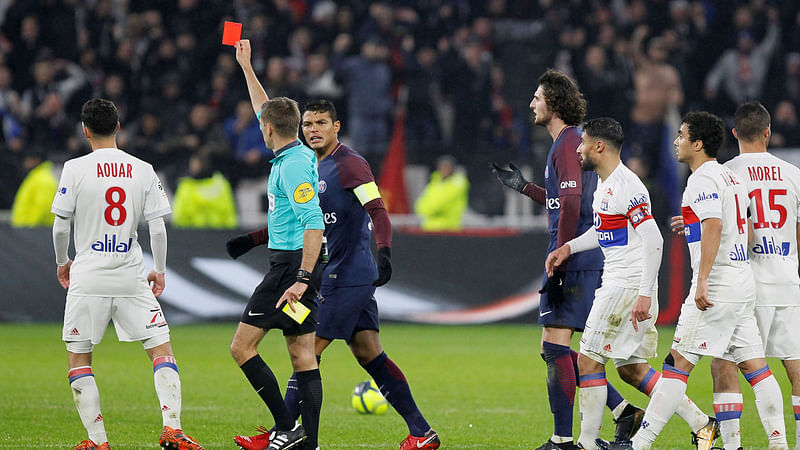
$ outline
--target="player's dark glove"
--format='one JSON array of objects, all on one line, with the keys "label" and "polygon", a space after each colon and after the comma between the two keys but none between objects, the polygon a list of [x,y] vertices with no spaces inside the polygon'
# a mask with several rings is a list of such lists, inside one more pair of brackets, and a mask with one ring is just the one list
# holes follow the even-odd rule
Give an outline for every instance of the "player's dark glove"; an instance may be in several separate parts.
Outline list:
[{"label": "player's dark glove", "polygon": [[554,271],[552,277],[548,278],[543,288],[539,290],[539,293],[546,293],[547,295],[548,303],[552,309],[562,305],[566,299],[565,294],[565,281],[566,271]]},{"label": "player's dark glove", "polygon": [[371,283],[377,287],[385,285],[390,280],[392,272],[391,257],[391,247],[383,247],[378,250],[377,266],[378,268],[378,278]]},{"label": "player's dark glove", "polygon": [[502,184],[519,192],[522,192],[524,187],[529,183],[522,174],[521,170],[512,163],[509,163],[510,170],[502,168],[494,162],[490,162],[490,168]]},{"label": "player's dark glove", "polygon": [[235,259],[252,249],[255,245],[252,238],[249,234],[244,234],[231,239],[226,243],[226,249],[228,254],[234,259]]}]

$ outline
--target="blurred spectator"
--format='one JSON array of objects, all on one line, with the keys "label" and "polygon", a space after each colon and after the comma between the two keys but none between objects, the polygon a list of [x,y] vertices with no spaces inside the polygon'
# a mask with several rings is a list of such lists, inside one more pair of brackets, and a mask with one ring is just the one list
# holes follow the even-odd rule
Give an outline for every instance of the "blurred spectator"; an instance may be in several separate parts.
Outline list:
[{"label": "blurred spectator", "polygon": [[415,53],[407,54],[405,81],[407,87],[406,110],[406,127],[405,132],[408,161],[414,164],[432,165],[438,156],[441,139],[441,134],[436,109],[436,103],[441,101],[440,83],[441,79],[441,73],[435,49],[428,46],[423,46]]},{"label": "blurred spectator", "polygon": [[237,104],[235,115],[227,119],[224,125],[224,131],[226,135],[235,160],[233,181],[237,184],[240,178],[261,178],[268,174],[269,166],[268,161],[274,157],[273,152],[266,148],[262,132],[257,119],[253,112],[252,106],[249,101],[243,100]]},{"label": "blurred spectator", "polygon": [[768,86],[771,103],[775,104],[785,99],[792,102],[796,105],[800,105],[800,53],[796,52],[791,52],[786,55],[785,60],[783,76],[781,82],[771,83]]},{"label": "blurred spectator", "polygon": [[14,88],[21,92],[33,85],[33,81],[30,76],[33,64],[35,60],[39,55],[44,46],[40,36],[40,28],[38,16],[33,15],[29,15],[22,19],[19,31],[19,36],[10,36],[12,45],[8,58],[9,66],[14,70],[15,80]]},{"label": "blurred spectator", "polygon": [[169,136],[163,127],[159,115],[151,111],[145,111],[137,122],[132,123],[126,133],[127,137],[127,145],[126,149],[133,155],[152,164],[158,170],[162,170],[163,167],[177,164],[178,160],[172,160],[167,144]]},{"label": "blurred spectator", "polygon": [[362,45],[360,54],[347,57],[346,53],[352,44],[352,38],[347,35],[339,35],[334,43],[332,64],[347,93],[348,126],[349,130],[345,130],[351,142],[351,147],[356,148],[369,162],[374,171],[380,172],[380,163],[386,150],[389,133],[388,128],[389,114],[394,104],[390,95],[392,72],[388,63],[389,51],[384,42],[372,38]]},{"label": "blurred spectator", "polygon": [[792,102],[786,101],[782,101],[777,104],[772,120],[771,127],[772,135],[770,139],[770,145],[773,147],[792,147],[796,148],[800,147],[800,124],[795,106]]},{"label": "blurred spectator", "polygon": [[461,229],[463,216],[468,204],[469,182],[463,173],[455,171],[457,161],[451,156],[445,155],[440,157],[437,163],[437,170],[433,172],[428,183],[420,196],[416,201],[414,207],[416,214],[420,216],[422,220],[421,228],[426,231],[457,231]]},{"label": "blurred spectator", "polygon": [[52,203],[56,193],[58,181],[53,173],[53,164],[49,161],[45,160],[41,151],[31,151],[24,157],[23,168],[27,173],[16,194],[11,212],[11,225],[15,227],[29,227],[52,226],[55,215],[50,212]]},{"label": "blurred spectator", "polygon": [[182,228],[198,228],[231,229],[236,227],[238,223],[233,192],[230,184],[220,172],[212,170],[208,157],[201,154],[194,154],[189,161],[189,171],[188,176],[181,178],[178,184],[173,202],[172,222],[175,227]]},{"label": "blurred spectator", "polygon": [[[756,45],[752,29],[741,30],[737,35],[736,48],[726,50],[718,60],[706,77],[705,86],[705,96],[707,100],[716,102],[718,110],[730,115],[737,105],[750,100],[761,98],[769,67],[772,54],[779,42],[780,36],[780,30],[778,12],[775,8],[771,7],[767,10],[768,23],[766,36]],[[743,7],[736,11],[743,11]]]},{"label": "blurred spectator", "polygon": [[300,84],[305,88],[305,97],[310,99],[313,98],[323,98],[331,101],[335,104],[339,103],[344,93],[342,87],[338,85],[335,79],[335,72],[330,68],[328,58],[326,54],[320,52],[316,52],[309,55],[307,59],[306,66],[307,73]]}]

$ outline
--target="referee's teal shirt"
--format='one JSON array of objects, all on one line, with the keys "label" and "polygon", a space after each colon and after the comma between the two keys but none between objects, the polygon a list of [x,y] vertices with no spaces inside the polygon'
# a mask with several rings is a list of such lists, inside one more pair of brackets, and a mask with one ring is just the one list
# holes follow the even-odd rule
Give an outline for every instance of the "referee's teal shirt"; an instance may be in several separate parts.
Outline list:
[{"label": "referee's teal shirt", "polygon": [[268,220],[269,248],[276,250],[297,250],[303,247],[304,233],[306,229],[325,229],[323,217],[318,197],[319,181],[317,167],[317,160],[315,152],[297,140],[273,152],[276,156],[270,161],[273,165],[268,180],[268,197],[269,203]]}]

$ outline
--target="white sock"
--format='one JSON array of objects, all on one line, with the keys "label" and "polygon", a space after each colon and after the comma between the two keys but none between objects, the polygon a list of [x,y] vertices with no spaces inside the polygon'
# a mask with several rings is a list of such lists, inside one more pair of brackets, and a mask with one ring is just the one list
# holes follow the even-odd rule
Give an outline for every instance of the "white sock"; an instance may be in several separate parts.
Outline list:
[{"label": "white sock", "polygon": [[101,444],[107,442],[107,437],[100,408],[100,399],[99,394],[93,373],[90,366],[82,366],[71,369],[68,375],[75,405],[82,422],[88,433],[89,438],[96,444]]},{"label": "white sock", "polygon": [[155,389],[159,400],[162,414],[163,425],[168,426],[174,429],[180,429],[181,399],[181,384],[176,363],[174,357],[170,356],[156,357],[153,362],[154,378]]},{"label": "white sock", "polygon": [[676,412],[690,427],[695,433],[707,425],[709,421],[709,416],[702,411],[688,396],[684,395],[680,403]]},{"label": "white sock", "polygon": [[792,403],[794,412],[794,416],[796,423],[796,445],[795,449],[800,450],[800,396],[792,395]]},{"label": "white sock", "polygon": [[723,441],[725,450],[735,450],[741,447],[741,440],[740,419],[743,408],[743,397],[741,393],[713,393],[713,404],[716,417],[719,423],[721,436]]},{"label": "white sock", "polygon": [[652,394],[640,429],[633,438],[633,447],[637,450],[645,450],[649,449],[670,418],[674,415],[684,398],[687,386],[688,373],[679,370],[665,365],[661,378]]},{"label": "white sock", "polygon": [[783,413],[782,395],[778,383],[767,366],[763,368],[745,375],[745,378],[750,382],[754,392],[756,406],[771,447],[775,444],[781,448],[787,448],[787,443]]},{"label": "white sock", "polygon": [[599,436],[607,397],[607,383],[605,373],[597,373],[595,374],[583,375],[579,377],[580,388],[579,393],[581,425],[581,432],[578,442],[587,450],[594,450],[598,448],[595,441]]}]

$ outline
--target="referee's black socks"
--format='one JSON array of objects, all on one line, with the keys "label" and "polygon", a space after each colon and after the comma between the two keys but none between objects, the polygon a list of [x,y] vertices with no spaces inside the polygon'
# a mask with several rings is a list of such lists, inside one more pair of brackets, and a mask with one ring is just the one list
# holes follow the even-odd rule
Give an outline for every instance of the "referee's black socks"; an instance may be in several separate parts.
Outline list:
[{"label": "referee's black socks", "polygon": [[294,426],[295,422],[285,404],[278,384],[276,378],[265,362],[261,358],[258,354],[242,364],[240,367],[251,384],[256,391],[270,410],[275,421],[276,427],[280,430],[291,430]]}]

